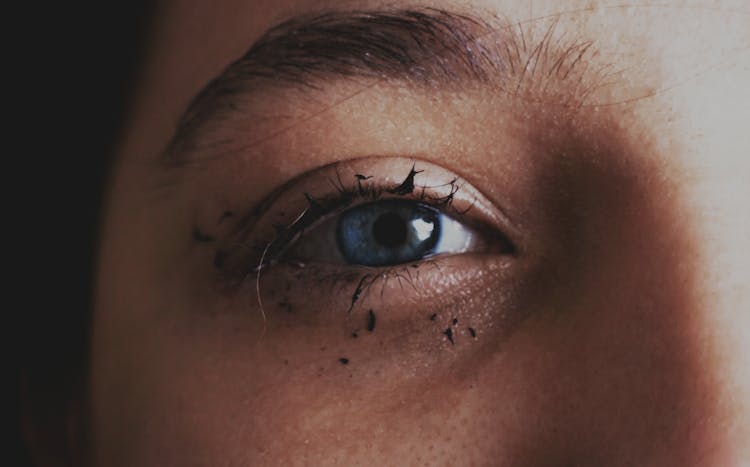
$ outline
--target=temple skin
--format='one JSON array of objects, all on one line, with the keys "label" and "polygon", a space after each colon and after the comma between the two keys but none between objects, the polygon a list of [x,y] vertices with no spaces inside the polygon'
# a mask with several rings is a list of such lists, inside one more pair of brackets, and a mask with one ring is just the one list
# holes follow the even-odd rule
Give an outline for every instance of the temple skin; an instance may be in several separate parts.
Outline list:
[{"label": "temple skin", "polygon": [[[696,465],[750,465],[750,209],[750,140],[746,127],[750,117],[750,9],[740,1],[672,1],[658,4],[593,1],[488,1],[395,5],[399,8],[433,7],[522,26],[531,42],[540,40],[556,19],[552,45],[579,38],[593,42],[588,68],[611,73],[582,104],[571,109],[549,101],[519,100],[489,86],[427,87],[392,78],[332,79],[312,90],[265,84],[237,101],[240,110],[217,125],[209,120],[185,151],[200,164],[175,168],[162,160],[188,103],[271,27],[290,18],[323,11],[386,10],[395,6],[376,2],[185,0],[162,5],[154,27],[153,43],[113,170],[101,238],[84,431],[89,434],[73,449],[91,465]],[[283,314],[268,288],[264,323],[254,293],[226,298],[214,288],[213,249],[193,242],[194,226],[214,228],[221,212],[249,210],[290,179],[333,162],[361,158],[378,174],[403,179],[403,166],[420,159],[455,173],[506,211],[524,252],[517,261],[457,257],[449,262],[456,275],[427,276],[419,299],[376,301],[377,327],[356,339],[344,339],[337,315],[312,312],[330,306],[331,294],[300,295],[295,281],[269,272],[267,284],[289,284],[294,314]],[[460,324],[476,319],[477,340],[457,332],[454,344],[429,329],[429,309],[440,310],[440,332],[455,312]],[[209,232],[231,243],[231,221]],[[410,329],[406,340],[397,328]]]}]

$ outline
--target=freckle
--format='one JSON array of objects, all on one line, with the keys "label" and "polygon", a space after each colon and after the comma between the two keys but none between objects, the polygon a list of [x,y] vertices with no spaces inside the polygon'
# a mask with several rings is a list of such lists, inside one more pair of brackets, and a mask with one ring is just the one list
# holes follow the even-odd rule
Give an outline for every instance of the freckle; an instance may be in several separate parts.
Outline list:
[{"label": "freckle", "polygon": [[284,365],[288,365],[289,364],[288,360],[285,359],[284,361]]},{"label": "freckle", "polygon": [[474,328],[470,327],[468,327],[469,332],[472,337],[475,338],[476,338],[476,330]]},{"label": "freckle", "polygon": [[347,365],[349,363],[349,359],[347,358],[340,358],[339,361],[342,365]]},{"label": "freckle", "polygon": [[453,332],[451,328],[447,328],[443,333],[448,339],[451,343],[452,344],[454,344]]},{"label": "freckle", "polygon": [[373,310],[371,309],[370,308],[368,315],[367,329],[370,333],[374,330],[376,323],[376,317]]},{"label": "freckle", "polygon": [[352,332],[352,338],[358,338],[358,332],[354,331],[356,332]]},{"label": "freckle", "polygon": [[437,313],[433,313],[429,318],[431,321],[435,321],[437,317]]},{"label": "freckle", "polygon": [[326,347],[324,346],[320,348],[320,351],[325,351],[326,349]]}]

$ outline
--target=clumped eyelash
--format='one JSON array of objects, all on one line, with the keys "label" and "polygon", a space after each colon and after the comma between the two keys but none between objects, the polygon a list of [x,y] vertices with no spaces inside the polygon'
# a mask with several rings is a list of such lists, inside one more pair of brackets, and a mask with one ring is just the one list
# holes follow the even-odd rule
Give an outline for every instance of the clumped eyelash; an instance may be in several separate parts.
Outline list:
[{"label": "clumped eyelash", "polygon": [[[416,291],[420,280],[420,269],[429,266],[441,271],[440,262],[434,258],[427,258],[416,263],[394,266],[375,272],[364,272],[360,270],[348,271],[332,271],[325,273],[318,271],[317,282],[329,286],[336,287],[342,284],[356,284],[351,293],[347,310],[347,314],[351,314],[357,304],[367,296],[379,283],[381,286],[379,294],[382,300],[389,281],[395,280],[402,291],[406,285]],[[298,274],[303,272],[300,267]]]},{"label": "clumped eyelash", "polygon": [[[372,175],[355,174],[353,183],[347,185],[342,179],[337,170],[335,180],[330,180],[337,192],[333,197],[317,198],[307,193],[303,193],[308,206],[288,225],[275,225],[276,235],[270,242],[258,244],[252,248],[262,256],[255,268],[256,272],[275,263],[291,245],[322,218],[351,206],[356,200],[377,201],[387,194],[395,196],[409,197],[415,201],[427,203],[444,210],[451,210],[455,195],[460,189],[459,179],[455,177],[447,183],[435,186],[417,185],[414,180],[416,175],[422,172],[414,164],[407,175],[400,184],[390,187],[386,187],[376,183],[362,183],[373,179]],[[433,195],[429,190],[449,186],[449,192],[444,195]],[[462,210],[453,209],[453,214],[464,215],[472,206]]]},{"label": "clumped eyelash", "polygon": [[[377,273],[365,273],[359,280],[351,296],[349,305],[346,314],[350,314],[360,299],[367,295],[372,288],[379,280],[383,280],[380,294],[382,298],[389,279],[394,278],[398,281],[400,288],[403,289],[403,283],[406,283],[415,290],[418,290],[415,282],[419,282],[419,271],[420,263],[432,265],[439,270],[440,266],[433,258],[404,266],[390,267],[384,271]],[[415,275],[412,276],[411,269],[415,269]]]},{"label": "clumped eyelash", "polygon": [[[290,246],[321,219],[334,213],[343,211],[359,200],[370,202],[376,201],[385,196],[404,197],[417,202],[425,203],[458,216],[464,215],[473,207],[474,202],[462,211],[453,207],[454,198],[462,185],[457,176],[445,183],[432,186],[415,184],[415,178],[420,172],[414,163],[401,183],[389,186],[374,180],[375,176],[356,173],[349,185],[343,181],[338,169],[334,178],[329,180],[336,192],[333,196],[319,198],[304,192],[307,205],[289,225],[274,225],[276,233],[270,241],[249,245],[243,242],[234,244],[231,248],[246,251],[238,261],[231,258],[235,255],[224,249],[217,250],[214,257],[214,266],[221,272],[223,286],[240,286],[254,275],[256,297],[264,322],[266,317],[261,294],[260,278],[264,270],[277,263]],[[347,314],[351,313],[357,303],[378,283],[382,283],[381,297],[390,279],[395,279],[403,290],[405,283],[416,290],[419,279],[419,268],[421,264],[429,264],[440,269],[434,257],[410,264],[394,266],[378,271],[371,269],[363,273],[360,269],[330,272],[321,279],[327,284],[357,283],[351,294]],[[435,189],[448,189],[446,194],[436,194]],[[301,269],[306,265],[297,264]]]}]

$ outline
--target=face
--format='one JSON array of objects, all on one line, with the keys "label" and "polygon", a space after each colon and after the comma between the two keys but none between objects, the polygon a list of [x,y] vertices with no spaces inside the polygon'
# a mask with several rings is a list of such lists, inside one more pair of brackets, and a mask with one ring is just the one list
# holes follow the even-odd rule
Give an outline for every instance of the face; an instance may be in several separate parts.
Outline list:
[{"label": "face", "polygon": [[472,0],[423,4],[312,0],[203,2],[184,0],[161,8],[133,114],[113,171],[100,248],[90,376],[90,454],[94,465],[744,465],[750,462],[750,255],[750,165],[747,123],[750,119],[750,13],[741,1],[614,5],[605,2]]}]

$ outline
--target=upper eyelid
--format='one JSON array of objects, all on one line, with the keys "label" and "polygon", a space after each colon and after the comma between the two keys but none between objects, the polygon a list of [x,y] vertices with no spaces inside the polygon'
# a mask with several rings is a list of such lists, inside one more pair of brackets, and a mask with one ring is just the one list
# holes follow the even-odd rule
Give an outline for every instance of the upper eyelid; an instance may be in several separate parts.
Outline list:
[{"label": "upper eyelid", "polygon": [[[237,104],[245,96],[279,86],[301,86],[310,91],[324,87],[335,77],[357,76],[377,79],[401,79],[420,85],[451,87],[460,84],[462,88],[472,83],[512,88],[511,98],[521,98],[525,89],[544,89],[544,99],[549,100],[550,81],[569,83],[572,87],[565,90],[565,105],[576,106],[575,93],[590,87],[579,83],[595,71],[585,63],[595,54],[591,41],[575,38],[559,43],[555,33],[557,23],[554,17],[540,41],[528,42],[522,26],[434,9],[410,10],[346,11],[296,18],[271,29],[250,50],[215,79],[194,99],[184,116],[165,154],[168,165],[181,165],[191,160],[191,148],[208,121],[225,119],[238,111]],[[283,133],[283,129],[269,135],[253,135],[241,149],[232,148],[231,153],[240,153],[265,138]],[[581,70],[574,80],[570,76],[575,70]],[[534,62],[533,69],[527,72],[528,64]],[[597,82],[595,76],[585,81]]]},{"label": "upper eyelid", "polygon": [[[308,171],[292,178],[274,189],[253,207],[237,224],[234,230],[234,236],[247,232],[279,202],[291,196],[301,203],[307,195],[321,199],[342,190],[359,190],[359,184],[354,176],[360,174],[373,177],[367,182],[382,189],[393,188],[402,183],[407,175],[416,169],[420,180],[415,180],[415,191],[417,196],[421,196],[422,186],[428,189],[427,196],[445,196],[452,193],[452,200],[464,200],[464,204],[471,204],[471,209],[480,211],[483,217],[491,218],[488,223],[494,225],[518,238],[521,234],[507,208],[490,202],[485,195],[458,174],[423,158],[394,156],[370,156],[334,162]],[[297,213],[301,213],[305,206],[301,205]],[[319,184],[324,182],[326,187],[321,189]],[[391,171],[384,174],[383,170]]]}]

